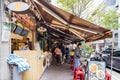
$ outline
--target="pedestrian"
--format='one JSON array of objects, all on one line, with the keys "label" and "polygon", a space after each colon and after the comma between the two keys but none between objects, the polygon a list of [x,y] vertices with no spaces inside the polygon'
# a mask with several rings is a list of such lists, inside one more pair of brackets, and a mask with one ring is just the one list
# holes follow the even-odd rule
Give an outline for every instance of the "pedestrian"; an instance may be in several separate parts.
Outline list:
[{"label": "pedestrian", "polygon": [[22,47],[22,50],[29,50],[29,48],[28,43],[24,43],[26,44]]},{"label": "pedestrian", "polygon": [[66,60],[70,59],[69,58],[69,48],[66,48],[66,52],[65,50],[66,54]]},{"label": "pedestrian", "polygon": [[70,54],[68,55],[70,55],[70,59],[74,59],[75,50],[73,48],[71,52],[70,50]]},{"label": "pedestrian", "polygon": [[27,43],[30,50],[32,50],[32,44],[29,38],[27,38]]},{"label": "pedestrian", "polygon": [[60,48],[58,47],[56,47],[54,53],[55,51],[55,55],[57,63],[61,63],[61,59],[62,53]]},{"label": "pedestrian", "polygon": [[78,67],[80,66],[80,59],[82,51],[80,48],[81,47],[81,43],[79,43],[76,48],[75,50],[74,59],[75,63],[74,66],[74,70]]},{"label": "pedestrian", "polygon": [[60,47],[62,54],[62,63],[61,61],[62,65],[64,63],[65,53],[65,48],[63,44],[61,42]]}]

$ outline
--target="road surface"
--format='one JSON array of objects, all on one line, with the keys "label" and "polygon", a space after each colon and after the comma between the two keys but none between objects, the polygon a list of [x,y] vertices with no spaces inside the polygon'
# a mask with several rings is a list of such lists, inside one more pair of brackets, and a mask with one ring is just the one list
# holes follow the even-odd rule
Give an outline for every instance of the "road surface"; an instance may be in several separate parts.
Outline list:
[{"label": "road surface", "polygon": [[[120,70],[119,72],[114,70],[112,72],[112,80],[120,80]],[[109,68],[106,70],[110,72],[111,75],[111,69]]]}]

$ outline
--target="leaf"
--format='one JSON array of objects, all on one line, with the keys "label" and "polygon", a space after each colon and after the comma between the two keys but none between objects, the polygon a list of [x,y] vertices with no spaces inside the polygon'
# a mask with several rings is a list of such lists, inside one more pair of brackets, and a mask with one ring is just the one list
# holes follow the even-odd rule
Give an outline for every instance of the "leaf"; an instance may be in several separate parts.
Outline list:
[{"label": "leaf", "polygon": [[105,26],[106,28],[111,29],[115,29],[119,28],[118,21],[119,16],[120,18],[119,13],[118,15],[115,9],[114,11],[110,11],[103,16],[103,21],[102,19],[101,24]]},{"label": "leaf", "polygon": [[90,0],[57,0],[57,3],[61,5],[58,6],[65,10],[73,14],[74,15],[78,16],[79,17],[80,17],[82,12],[85,10],[88,3],[92,1]]},{"label": "leaf", "polygon": [[91,55],[94,51],[94,49],[86,44],[87,43],[83,43],[83,45],[82,49],[84,50],[86,56],[86,54],[87,54]]}]

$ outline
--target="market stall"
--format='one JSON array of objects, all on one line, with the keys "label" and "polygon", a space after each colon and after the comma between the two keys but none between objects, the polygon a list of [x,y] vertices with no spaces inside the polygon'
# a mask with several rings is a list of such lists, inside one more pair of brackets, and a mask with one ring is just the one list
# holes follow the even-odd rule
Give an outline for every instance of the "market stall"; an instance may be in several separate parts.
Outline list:
[{"label": "market stall", "polygon": [[22,73],[22,80],[39,80],[45,70],[48,66],[49,63],[50,65],[50,62],[48,62],[48,58],[50,61],[51,56],[50,58],[51,54],[52,53],[47,52],[43,52],[41,53],[40,51],[32,50],[21,51],[23,50],[19,51],[21,50],[17,51],[14,51],[14,54],[16,54],[21,57],[25,58],[30,66],[30,69],[27,71]]}]

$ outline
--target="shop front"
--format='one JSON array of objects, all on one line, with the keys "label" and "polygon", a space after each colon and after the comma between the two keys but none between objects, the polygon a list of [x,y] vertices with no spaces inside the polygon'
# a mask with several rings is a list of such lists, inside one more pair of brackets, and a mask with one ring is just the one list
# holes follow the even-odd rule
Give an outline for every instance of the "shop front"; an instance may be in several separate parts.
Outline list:
[{"label": "shop front", "polygon": [[[11,26],[12,30],[11,28],[11,53],[14,54],[19,55],[17,56],[22,57],[27,60],[28,64],[29,64],[30,68],[28,71],[22,72],[22,80],[39,80],[42,75],[47,67],[49,66],[51,59],[51,53],[49,51],[45,51],[48,49],[44,47],[48,46],[47,45],[47,43],[42,33],[42,37],[40,39],[36,39],[36,31],[32,30],[27,27],[26,27],[19,22],[15,22],[17,23],[12,23]],[[29,48],[25,50],[22,48],[24,47],[26,43],[30,45],[28,45]]]},{"label": "shop front", "polygon": [[[8,7],[6,5],[8,5],[6,1],[5,5],[5,10],[7,17],[9,20],[7,24],[10,26],[10,30],[9,30],[11,35],[10,40],[7,41],[11,41],[10,42],[9,46],[11,46],[10,49],[11,49],[10,54],[15,54],[27,60],[28,64],[30,65],[30,69],[28,71],[22,72],[22,80],[39,80],[42,75],[46,69],[50,65],[52,58],[52,54],[50,51],[52,50],[52,46],[56,44],[56,42],[61,43],[67,44],[79,42],[84,41],[88,42],[106,38],[109,37],[111,37],[111,33],[112,34],[110,30],[102,28],[96,25],[77,17],[54,6],[42,0],[23,0],[23,2],[28,3],[26,4],[30,5],[28,10],[24,11],[14,11]],[[15,8],[19,10],[22,8],[20,4],[19,7],[17,2],[17,7],[16,5],[13,9]],[[12,3],[13,0],[7,0],[9,4]],[[14,20],[13,18],[15,18],[15,22]],[[27,46],[26,48],[26,44],[27,42]]]}]

